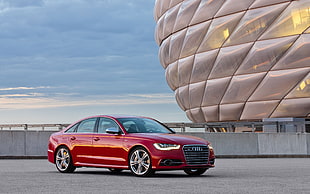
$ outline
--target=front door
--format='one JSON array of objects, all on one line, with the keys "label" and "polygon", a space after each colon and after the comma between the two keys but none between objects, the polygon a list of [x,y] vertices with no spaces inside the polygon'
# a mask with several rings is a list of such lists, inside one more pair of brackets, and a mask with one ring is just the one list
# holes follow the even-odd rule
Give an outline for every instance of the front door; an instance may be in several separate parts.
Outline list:
[{"label": "front door", "polygon": [[110,134],[106,133],[106,129],[111,128],[115,128],[119,129],[119,127],[116,122],[115,123],[112,119],[108,118],[101,117],[100,119],[99,117],[98,128],[97,133],[94,134],[93,139],[93,149],[94,163],[102,165],[106,167],[110,165],[122,167],[128,166],[126,159],[127,155],[126,154],[126,150],[123,149],[123,143],[124,139],[122,134]]}]

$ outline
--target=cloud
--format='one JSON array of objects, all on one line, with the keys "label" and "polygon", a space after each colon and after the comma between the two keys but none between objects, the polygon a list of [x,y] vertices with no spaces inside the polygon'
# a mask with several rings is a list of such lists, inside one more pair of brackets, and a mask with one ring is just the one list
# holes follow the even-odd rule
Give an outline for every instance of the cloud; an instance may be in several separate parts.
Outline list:
[{"label": "cloud", "polygon": [[[56,0],[28,1],[24,3],[9,0],[0,2],[6,6],[6,11],[0,15],[0,26],[2,30],[0,34],[0,87],[35,87],[39,85],[50,86],[63,89],[62,93],[68,92],[93,93],[103,93],[108,94],[136,92],[148,90],[152,84],[153,92],[160,92],[162,88],[156,87],[164,82],[164,74],[157,57],[157,47],[153,38],[153,34],[155,23],[152,18],[154,1],[130,0],[126,1],[120,0]],[[156,84],[154,80],[159,80],[160,84]]]},{"label": "cloud", "polygon": [[83,98],[75,97],[69,95],[57,94],[52,97],[47,97],[39,93],[30,93],[26,94],[0,95],[0,99],[1,109],[44,109],[48,108],[71,107],[89,106],[114,105],[120,106],[123,105],[132,105],[155,104],[169,104],[174,103],[174,96],[169,94],[154,94],[136,95],[132,94],[124,95],[112,96],[108,95],[96,96],[91,96],[87,99]]},{"label": "cloud", "polygon": [[44,0],[29,0],[25,1],[21,0],[1,0],[0,3],[0,10],[5,10],[15,8],[31,7],[36,6],[42,6],[44,2]]},{"label": "cloud", "polygon": [[116,110],[112,107],[144,105],[145,107],[149,104],[154,107],[158,104],[176,104],[172,93],[165,81],[164,71],[159,62],[157,54],[158,48],[154,40],[155,23],[153,19],[153,11],[154,1],[144,0],[31,0],[24,1],[16,0],[0,0],[0,108],[6,110],[17,110],[16,115],[29,109],[44,110],[48,109],[67,108],[66,113],[81,107],[109,107],[109,110]]},{"label": "cloud", "polygon": [[0,91],[5,91],[20,90],[30,90],[37,89],[46,88],[50,88],[48,87],[41,86],[39,87],[22,87],[8,88],[0,88]]}]

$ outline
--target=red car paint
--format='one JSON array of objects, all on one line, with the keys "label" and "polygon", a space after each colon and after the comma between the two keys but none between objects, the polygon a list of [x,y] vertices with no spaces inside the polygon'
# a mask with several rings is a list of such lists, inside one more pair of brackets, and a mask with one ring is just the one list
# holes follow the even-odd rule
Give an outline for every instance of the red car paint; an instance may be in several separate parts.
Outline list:
[{"label": "red car paint", "polygon": [[[48,147],[48,160],[52,163],[56,163],[56,158],[61,162],[56,156],[57,150],[61,147],[68,148],[70,154],[73,167],[101,167],[113,169],[130,169],[129,158],[131,151],[138,146],[142,147],[150,154],[151,168],[154,171],[162,170],[193,169],[206,169],[214,167],[215,156],[213,149],[208,141],[195,137],[176,134],[173,131],[154,119],[144,117],[128,116],[113,116],[101,115],[86,118],[74,123],[63,130],[55,133],[50,136]],[[184,146],[189,146],[188,151],[194,153],[196,149],[200,150],[202,148],[191,148],[194,146],[205,146],[208,150],[207,161],[201,164],[188,164],[185,155]],[[137,121],[141,123],[139,119],[143,119],[143,124],[150,121],[163,128],[162,131],[166,130],[166,132],[156,131],[158,129],[144,129],[151,131],[130,133],[129,128],[122,124],[133,123],[130,119],[138,119]],[[114,125],[113,129],[118,128],[120,133],[114,133],[100,132],[99,122],[104,123],[112,122]],[[179,145],[180,149],[162,150],[157,149],[154,145],[156,143],[164,144],[164,146]],[[95,126],[89,130],[81,125]],[[122,123],[122,119],[127,121]],[[169,162],[176,162],[173,164]],[[84,130],[81,132],[78,130]]]}]

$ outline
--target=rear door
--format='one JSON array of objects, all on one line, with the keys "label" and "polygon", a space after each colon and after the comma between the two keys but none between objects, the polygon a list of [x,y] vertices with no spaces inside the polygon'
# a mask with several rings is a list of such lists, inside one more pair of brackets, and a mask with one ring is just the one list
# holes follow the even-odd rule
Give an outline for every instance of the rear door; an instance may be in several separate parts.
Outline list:
[{"label": "rear door", "polygon": [[92,149],[92,144],[93,136],[96,124],[96,122],[97,118],[91,118],[82,121],[78,124],[76,130],[75,128],[75,133],[71,133],[69,136],[69,140],[71,145],[71,153],[73,158],[73,162],[76,164],[81,163],[91,163],[92,155],[91,153]]}]

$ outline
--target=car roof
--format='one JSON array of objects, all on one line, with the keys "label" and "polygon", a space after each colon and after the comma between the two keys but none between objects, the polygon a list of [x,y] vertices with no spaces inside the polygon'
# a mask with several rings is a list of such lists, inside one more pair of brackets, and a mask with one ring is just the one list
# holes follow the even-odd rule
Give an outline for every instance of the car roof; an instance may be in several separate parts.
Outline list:
[{"label": "car roof", "polygon": [[104,115],[91,116],[94,117],[108,117],[117,119],[120,118],[148,118],[150,117],[138,116],[134,115],[118,114],[106,114]]},{"label": "car roof", "polygon": [[77,123],[78,123],[84,120],[94,118],[100,117],[104,117],[113,119],[126,118],[142,118],[153,119],[149,117],[139,116],[130,115],[120,114],[106,114],[102,115],[97,115],[91,116],[84,118],[81,119],[71,124],[63,130],[66,130]]}]

